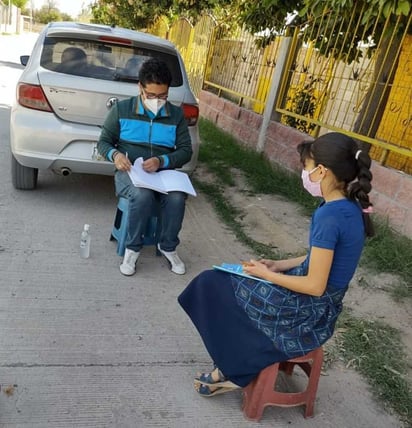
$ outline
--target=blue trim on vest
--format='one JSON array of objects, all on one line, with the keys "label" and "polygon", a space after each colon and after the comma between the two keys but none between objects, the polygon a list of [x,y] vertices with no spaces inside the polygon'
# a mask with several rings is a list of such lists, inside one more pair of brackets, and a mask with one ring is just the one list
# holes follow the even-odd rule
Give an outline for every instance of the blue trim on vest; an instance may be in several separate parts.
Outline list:
[{"label": "blue trim on vest", "polygon": [[137,98],[137,104],[136,113],[139,115],[144,115],[145,113],[145,109],[143,103],[143,102],[140,96],[138,97]]},{"label": "blue trim on vest", "polygon": [[163,160],[163,168],[167,168],[170,162],[169,163],[169,159],[167,155],[163,155],[161,156]]},{"label": "blue trim on vest", "polygon": [[107,159],[112,162],[114,162],[112,157],[115,151],[116,151],[115,147],[114,149],[110,150],[109,151],[107,154]]},{"label": "blue trim on vest", "polygon": [[155,121],[151,122],[144,121],[137,119],[130,119],[125,118],[119,119],[120,127],[120,139],[132,143],[142,144],[143,143],[156,145],[171,148],[175,147],[176,137],[176,125],[160,123]]}]

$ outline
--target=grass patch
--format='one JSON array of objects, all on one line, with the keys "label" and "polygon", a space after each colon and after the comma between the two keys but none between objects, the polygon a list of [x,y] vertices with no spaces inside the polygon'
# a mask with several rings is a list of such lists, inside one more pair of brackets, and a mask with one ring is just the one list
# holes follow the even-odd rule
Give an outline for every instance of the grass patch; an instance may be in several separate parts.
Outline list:
[{"label": "grass patch", "polygon": [[276,194],[281,195],[294,202],[298,202],[302,207],[305,214],[309,215],[319,203],[301,187],[301,180],[299,176],[281,167],[271,163],[264,155],[246,147],[240,146],[233,137],[217,128],[208,120],[200,119],[200,130],[202,142],[199,158],[218,179],[220,184],[230,186],[235,184],[231,172],[232,168],[240,170],[244,175],[247,183],[253,192],[264,194]]},{"label": "grass patch", "polygon": [[[239,212],[224,196],[224,187],[236,185],[231,173],[233,168],[242,171],[251,190],[256,193],[279,194],[294,202],[299,203],[304,214],[311,214],[319,202],[302,189],[300,177],[280,167],[274,166],[262,155],[237,143],[233,137],[215,127],[211,122],[201,119],[200,130],[202,142],[199,159],[216,178],[212,185],[196,180],[196,187],[209,198],[223,222],[230,228],[238,239],[253,250],[257,255],[272,258],[278,258],[283,256],[271,248],[248,237],[237,219]],[[326,346],[327,358],[332,360],[338,356],[346,362],[347,366],[354,367],[364,375],[375,395],[394,409],[408,424],[412,426],[412,394],[405,377],[407,365],[398,331],[381,322],[356,318],[345,310],[338,321],[337,334]],[[387,223],[378,218],[375,222],[376,236],[368,241],[362,259],[363,265],[377,272],[395,273],[405,280],[404,288],[395,287],[393,293],[398,296],[411,297],[411,267],[412,241],[394,232]]]},{"label": "grass patch", "polygon": [[395,329],[379,321],[367,320],[357,318],[344,311],[339,318],[337,326],[340,332],[340,352],[347,363],[347,367],[353,367],[363,374],[371,386],[371,390],[375,397],[389,404],[408,424],[412,424],[412,393],[404,374],[407,369],[406,357],[402,347],[399,332]]},{"label": "grass patch", "polygon": [[389,225],[388,222],[378,217],[374,219],[376,234],[373,238],[369,239],[363,253],[361,263],[376,272],[383,272],[395,274],[402,278],[403,282],[394,286],[390,293],[397,299],[408,298],[412,298],[412,260],[411,256],[412,252],[412,240],[395,232]]},{"label": "grass patch", "polygon": [[280,251],[274,251],[272,247],[270,247],[251,238],[244,232],[242,224],[236,218],[239,213],[239,210],[231,204],[223,195],[222,187],[215,184],[208,184],[195,179],[193,180],[197,189],[204,193],[208,199],[213,205],[218,215],[225,224],[229,226],[231,230],[239,241],[243,243],[253,250],[256,255],[265,258],[283,258],[285,255]]}]

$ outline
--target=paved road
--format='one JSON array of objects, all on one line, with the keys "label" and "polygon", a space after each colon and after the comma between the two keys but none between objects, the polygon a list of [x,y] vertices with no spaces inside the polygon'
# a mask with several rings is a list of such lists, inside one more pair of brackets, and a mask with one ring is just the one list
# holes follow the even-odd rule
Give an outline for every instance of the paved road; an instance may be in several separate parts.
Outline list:
[{"label": "paved road", "polygon": [[[179,250],[189,272],[183,277],[172,274],[163,258],[156,257],[153,248],[147,246],[139,260],[137,274],[132,278],[121,277],[118,268],[120,260],[115,251],[115,244],[108,239],[112,225],[116,202],[111,177],[80,175],[62,177],[40,171],[38,189],[34,191],[16,191],[11,185],[8,123],[15,81],[21,70],[16,63],[20,49],[26,54],[24,46],[33,42],[32,38],[0,36],[0,197],[0,382],[0,426],[46,428],[71,427],[165,427],[169,428],[252,427],[257,425],[244,419],[241,412],[241,391],[207,400],[196,395],[192,387],[192,379],[197,370],[210,368],[209,358],[196,332],[175,300],[190,279],[200,271],[222,261],[235,261],[252,256],[221,224],[202,195],[189,199]],[[266,410],[259,427],[295,427],[386,428],[399,426],[395,419],[383,412],[372,400],[364,383],[350,370],[337,367],[321,378],[314,419],[304,420],[301,408],[282,409],[272,408]],[[81,229],[85,222],[90,223],[92,236],[91,257],[86,260],[80,259],[78,247]]]}]

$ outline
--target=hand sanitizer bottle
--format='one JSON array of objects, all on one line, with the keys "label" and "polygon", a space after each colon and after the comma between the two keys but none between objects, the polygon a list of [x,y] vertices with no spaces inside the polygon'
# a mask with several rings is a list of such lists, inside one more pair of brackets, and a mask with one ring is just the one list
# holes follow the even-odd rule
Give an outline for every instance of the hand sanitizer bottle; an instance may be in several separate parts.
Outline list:
[{"label": "hand sanitizer bottle", "polygon": [[91,238],[89,230],[89,224],[85,224],[83,230],[81,234],[80,247],[80,256],[83,258],[89,258],[90,254],[90,246]]}]

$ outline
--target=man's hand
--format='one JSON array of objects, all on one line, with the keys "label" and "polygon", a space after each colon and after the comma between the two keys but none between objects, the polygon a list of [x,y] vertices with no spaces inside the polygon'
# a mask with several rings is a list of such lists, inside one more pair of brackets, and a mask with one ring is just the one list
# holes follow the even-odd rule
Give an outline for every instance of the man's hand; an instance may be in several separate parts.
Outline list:
[{"label": "man's hand", "polygon": [[132,165],[130,161],[127,156],[120,152],[116,152],[114,159],[114,164],[117,170],[122,171],[128,171],[130,170]]},{"label": "man's hand", "polygon": [[156,157],[151,157],[143,162],[142,166],[145,171],[148,172],[155,172],[159,169],[160,165],[160,160]]}]

